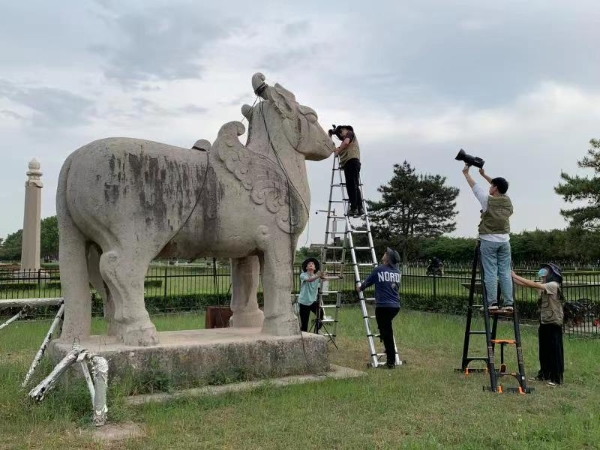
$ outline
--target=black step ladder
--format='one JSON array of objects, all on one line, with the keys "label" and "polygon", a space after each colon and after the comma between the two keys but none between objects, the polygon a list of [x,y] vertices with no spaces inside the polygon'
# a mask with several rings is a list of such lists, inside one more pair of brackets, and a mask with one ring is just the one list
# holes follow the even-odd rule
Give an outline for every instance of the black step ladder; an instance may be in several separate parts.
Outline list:
[{"label": "black step ladder", "polygon": [[[354,228],[347,213],[350,208],[345,187],[344,173],[339,163],[339,158],[336,154],[333,161],[324,245],[321,254],[321,259],[323,270],[328,272],[328,276],[336,276],[343,278],[349,253],[353,271],[354,283],[353,288],[361,281],[359,267],[375,268],[378,264],[374,248],[369,217],[366,203],[362,195],[365,214],[361,217],[365,222],[365,229]],[[367,298],[362,291],[358,295],[368,341],[370,366],[377,367],[385,364],[385,352],[376,352],[375,340],[380,334],[375,334],[371,331],[377,328],[374,311],[375,297]],[[329,290],[327,281],[319,290],[320,307],[326,312],[322,320],[324,330],[329,324],[329,329],[323,334],[335,340],[339,318],[339,310],[341,306],[341,291]],[[367,235],[366,245],[355,246],[355,235]],[[395,365],[403,365],[398,352],[394,338],[395,354]],[[345,225],[342,232],[337,226],[341,224]],[[361,180],[359,185],[362,194],[363,185]],[[357,258],[357,252],[361,254],[362,258]],[[327,311],[334,311],[328,316]],[[361,262],[366,260],[370,262]]]},{"label": "black step ladder", "polygon": [[[520,329],[516,302],[514,302],[512,312],[488,309],[487,295],[485,287],[483,267],[481,263],[480,250],[480,241],[478,241],[475,249],[469,288],[469,299],[461,368],[455,370],[462,372],[467,375],[474,372],[487,372],[490,377],[490,386],[484,386],[484,390],[498,393],[509,392],[514,392],[522,394],[531,393],[533,389],[527,387],[521,342]],[[474,335],[485,335],[487,347],[487,356],[469,356],[470,338]],[[498,317],[510,318],[513,323],[514,339],[497,339]],[[508,372],[504,358],[505,346],[515,346],[516,351],[518,372]],[[472,324],[473,312],[483,311],[485,330],[472,330]],[[497,381],[504,376],[512,376],[518,381],[518,387],[504,387]],[[482,304],[475,304],[476,279],[478,268],[480,273],[480,281]],[[496,345],[500,345],[500,368],[496,369],[495,350]],[[470,368],[469,364],[474,361],[482,361],[486,363],[486,368]],[[501,294],[498,288],[497,304]]]}]

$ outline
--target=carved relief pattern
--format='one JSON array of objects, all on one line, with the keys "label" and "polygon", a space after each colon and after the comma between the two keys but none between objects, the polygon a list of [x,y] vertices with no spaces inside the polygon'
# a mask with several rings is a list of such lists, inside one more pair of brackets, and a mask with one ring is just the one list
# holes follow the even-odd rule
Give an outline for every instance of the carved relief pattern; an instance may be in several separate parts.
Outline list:
[{"label": "carved relief pattern", "polygon": [[[264,205],[269,212],[275,214],[278,226],[287,233],[295,233],[300,231],[298,226],[300,221],[299,214],[302,210],[302,200],[293,187],[289,192],[287,178],[283,170],[278,164],[263,156],[249,150],[235,139],[227,139],[224,145],[220,145],[218,151],[219,158],[223,161],[228,170],[239,180],[244,188],[250,192],[250,197],[255,204]],[[290,218],[289,199],[292,203],[291,228],[289,223]]]}]

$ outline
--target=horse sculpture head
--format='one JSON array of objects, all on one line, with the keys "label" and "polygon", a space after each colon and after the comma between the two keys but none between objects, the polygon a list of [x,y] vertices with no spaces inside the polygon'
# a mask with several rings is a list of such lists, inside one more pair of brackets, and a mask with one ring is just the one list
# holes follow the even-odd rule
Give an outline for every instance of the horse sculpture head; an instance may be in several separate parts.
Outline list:
[{"label": "horse sculpture head", "polygon": [[267,147],[280,148],[287,146],[304,155],[305,159],[317,161],[328,158],[334,149],[333,142],[318,122],[318,118],[316,112],[310,108],[299,104],[292,93],[277,83],[273,86],[266,85],[264,74],[258,73],[252,77],[252,81],[254,92],[264,100],[255,106],[243,105],[242,112],[249,122],[249,130],[247,146],[251,148],[256,146],[256,142],[270,142]]}]

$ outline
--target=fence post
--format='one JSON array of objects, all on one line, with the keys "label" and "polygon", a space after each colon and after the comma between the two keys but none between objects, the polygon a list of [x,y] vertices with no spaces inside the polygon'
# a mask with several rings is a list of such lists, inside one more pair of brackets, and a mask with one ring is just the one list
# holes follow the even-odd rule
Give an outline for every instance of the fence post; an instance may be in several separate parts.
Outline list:
[{"label": "fence post", "polygon": [[163,299],[166,300],[167,296],[167,289],[168,273],[167,275],[168,264],[165,265],[164,278],[164,295]]},{"label": "fence post", "polygon": [[436,300],[436,275],[434,270],[433,277],[433,298],[435,302]]}]

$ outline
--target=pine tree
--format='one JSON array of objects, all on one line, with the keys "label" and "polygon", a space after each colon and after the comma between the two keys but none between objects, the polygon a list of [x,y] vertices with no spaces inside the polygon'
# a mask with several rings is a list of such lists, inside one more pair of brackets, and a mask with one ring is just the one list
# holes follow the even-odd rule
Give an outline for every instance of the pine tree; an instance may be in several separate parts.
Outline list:
[{"label": "pine tree", "polygon": [[430,238],[454,231],[456,227],[456,223],[454,219],[457,214],[456,207],[456,199],[459,193],[459,188],[445,186],[446,178],[439,175],[418,175],[408,162],[404,161],[403,165],[395,164],[393,177],[387,185],[382,185],[377,190],[383,195],[380,202],[368,201],[372,213],[373,231],[376,239],[388,242],[399,247],[405,262],[412,245],[419,238]]},{"label": "pine tree", "polygon": [[563,172],[561,173],[561,177],[564,182],[555,187],[555,192],[563,197],[564,201],[571,203],[578,201],[587,202],[587,206],[581,206],[566,210],[561,209],[561,215],[567,219],[572,227],[581,228],[589,230],[600,230],[600,175],[600,144],[600,140],[592,139],[590,142],[591,147],[588,151],[588,155],[578,162],[578,167],[593,169],[596,175],[591,178],[575,176],[573,177]]}]

